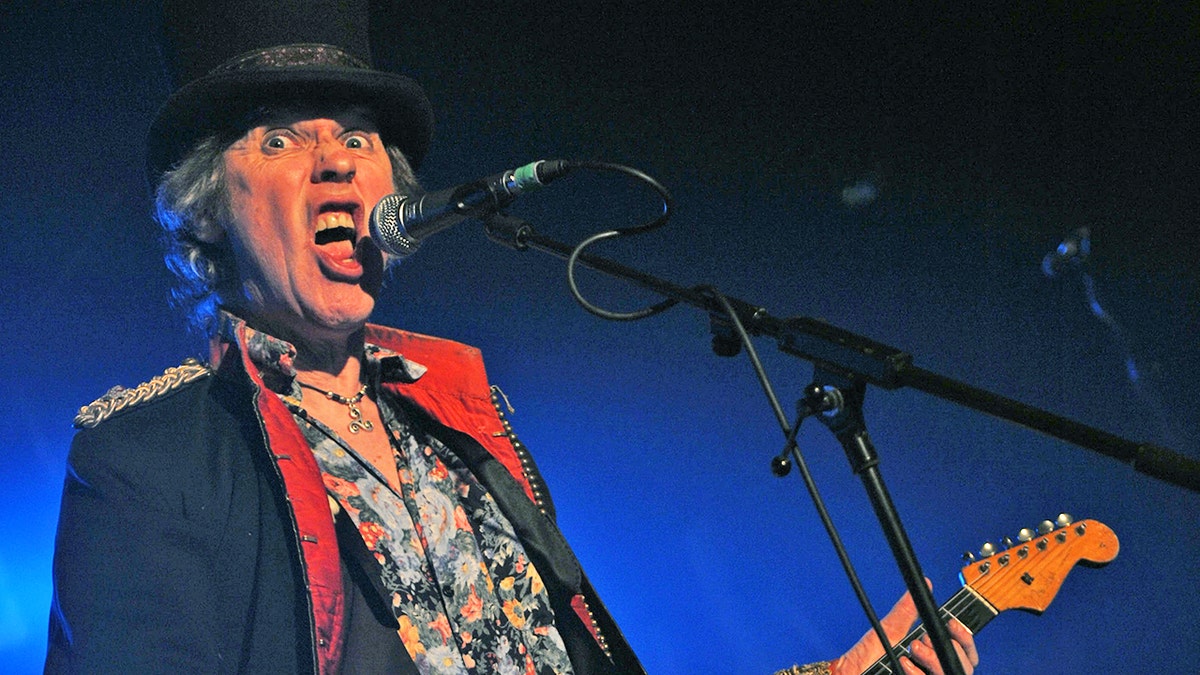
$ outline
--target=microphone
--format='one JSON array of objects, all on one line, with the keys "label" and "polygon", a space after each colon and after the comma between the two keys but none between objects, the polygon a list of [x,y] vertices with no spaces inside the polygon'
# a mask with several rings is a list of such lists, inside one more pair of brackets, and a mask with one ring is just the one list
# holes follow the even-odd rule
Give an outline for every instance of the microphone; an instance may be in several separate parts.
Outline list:
[{"label": "microphone", "polygon": [[1072,267],[1078,269],[1085,263],[1090,254],[1090,232],[1088,227],[1081,227],[1069,235],[1052,251],[1043,258],[1042,265],[1042,271],[1046,277],[1051,278]]},{"label": "microphone", "polygon": [[372,211],[369,222],[371,237],[381,250],[398,257],[405,257],[414,253],[425,238],[467,219],[486,216],[509,205],[522,193],[537,189],[566,174],[573,166],[562,160],[541,160],[473,182],[417,196],[394,193],[381,199]]}]

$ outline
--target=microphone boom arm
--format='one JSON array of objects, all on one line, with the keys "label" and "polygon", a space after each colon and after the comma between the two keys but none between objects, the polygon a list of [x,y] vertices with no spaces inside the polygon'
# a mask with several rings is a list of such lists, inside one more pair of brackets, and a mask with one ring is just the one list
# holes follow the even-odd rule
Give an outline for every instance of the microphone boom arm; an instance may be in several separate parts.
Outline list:
[{"label": "microphone boom arm", "polygon": [[[911,354],[810,317],[776,318],[762,307],[734,298],[726,298],[749,334],[774,338],[782,352],[805,359],[830,372],[890,389],[909,387],[1068,442],[1131,465],[1136,471],[1194,492],[1200,492],[1200,461],[1167,448],[1130,440],[1020,402],[914,366]],[[577,254],[576,260],[589,268],[700,309],[709,315],[715,331],[724,331],[731,324],[724,308],[711,294],[697,288],[686,288],[605,258],[588,254]],[[504,213],[496,213],[485,220],[488,237],[515,250],[535,249],[567,260],[575,248],[537,233],[529,223]]]}]

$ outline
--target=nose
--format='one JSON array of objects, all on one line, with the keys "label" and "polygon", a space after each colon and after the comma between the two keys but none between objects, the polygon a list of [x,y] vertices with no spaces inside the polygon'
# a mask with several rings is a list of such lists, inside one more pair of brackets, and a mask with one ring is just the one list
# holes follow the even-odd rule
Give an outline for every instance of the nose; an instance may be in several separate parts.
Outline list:
[{"label": "nose", "polygon": [[312,178],[314,182],[349,182],[354,178],[356,166],[353,154],[339,141],[334,140],[320,143],[318,146],[314,163]]}]

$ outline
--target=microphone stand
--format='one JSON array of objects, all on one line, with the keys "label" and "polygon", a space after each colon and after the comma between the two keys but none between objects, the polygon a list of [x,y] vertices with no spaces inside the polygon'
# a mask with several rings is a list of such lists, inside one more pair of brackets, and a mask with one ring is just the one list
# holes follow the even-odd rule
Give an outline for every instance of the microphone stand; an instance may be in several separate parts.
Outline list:
[{"label": "microphone stand", "polygon": [[[1200,462],[1155,444],[1137,443],[999,395],[914,367],[911,354],[810,317],[775,318],[761,307],[733,298],[724,298],[749,335],[774,337],[781,351],[814,363],[814,385],[837,387],[845,404],[820,418],[844,447],[853,471],[860,476],[943,668],[949,673],[963,673],[909,541],[878,470],[879,461],[866,429],[861,407],[868,383],[888,390],[909,386],[954,403],[1018,424],[1130,464],[1135,470],[1195,492],[1200,492]],[[709,314],[716,352],[723,355],[736,354],[738,345],[732,339],[733,318],[711,293],[682,287],[599,256],[580,254],[575,258],[587,267],[698,308]],[[567,260],[575,248],[537,233],[529,223],[499,211],[485,219],[485,231],[491,239],[517,251],[535,249]]]}]

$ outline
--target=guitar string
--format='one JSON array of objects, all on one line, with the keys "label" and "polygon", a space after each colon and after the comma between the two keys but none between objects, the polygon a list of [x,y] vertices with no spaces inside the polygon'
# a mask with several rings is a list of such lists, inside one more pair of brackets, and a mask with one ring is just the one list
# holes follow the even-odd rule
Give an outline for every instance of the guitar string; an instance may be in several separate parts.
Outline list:
[{"label": "guitar string", "polygon": [[[964,584],[939,610],[939,615],[943,621],[953,618],[957,618],[961,612],[980,601]],[[907,653],[910,645],[928,634],[923,623],[912,629],[909,634],[892,646],[898,648]],[[864,675],[892,675],[893,671],[887,662],[885,654],[866,671],[864,671]]]},{"label": "guitar string", "polygon": [[[939,615],[944,621],[952,617],[956,618],[965,609],[978,601],[965,586],[958,590],[944,606],[939,609]],[[910,645],[927,634],[926,627],[922,624],[915,627],[912,631],[893,646],[907,652]],[[864,675],[890,675],[893,671],[882,656]],[[881,672],[876,669],[883,668]]]},{"label": "guitar string", "polygon": [[[957,618],[961,611],[976,602],[965,586],[957,591],[946,604],[939,609],[939,616],[944,620],[953,617]],[[910,644],[923,637],[927,632],[923,624],[917,626],[893,646],[907,653]],[[889,675],[893,673],[892,669],[887,663],[885,654],[866,671],[863,675]],[[882,671],[877,671],[881,667]]]}]

